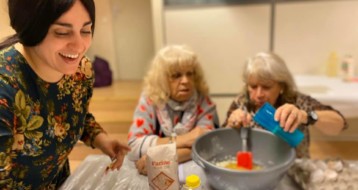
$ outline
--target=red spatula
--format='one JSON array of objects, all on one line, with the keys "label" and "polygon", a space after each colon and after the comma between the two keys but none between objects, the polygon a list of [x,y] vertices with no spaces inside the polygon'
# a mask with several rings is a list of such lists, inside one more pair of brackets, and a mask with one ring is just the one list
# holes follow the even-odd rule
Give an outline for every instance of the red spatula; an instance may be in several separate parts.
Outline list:
[{"label": "red spatula", "polygon": [[237,165],[238,167],[242,167],[246,169],[251,170],[253,166],[253,162],[252,153],[247,150],[247,141],[248,133],[250,129],[249,127],[241,127],[240,135],[242,140],[242,151],[237,152]]}]

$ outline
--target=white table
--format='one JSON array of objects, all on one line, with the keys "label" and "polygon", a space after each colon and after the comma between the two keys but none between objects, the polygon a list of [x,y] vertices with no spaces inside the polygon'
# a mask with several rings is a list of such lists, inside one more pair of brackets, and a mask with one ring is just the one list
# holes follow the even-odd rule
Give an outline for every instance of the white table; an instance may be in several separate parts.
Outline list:
[{"label": "white table", "polygon": [[[122,167],[119,171],[117,170],[111,171],[106,174],[104,174],[105,169],[111,162],[108,156],[102,155],[88,155],[84,160],[76,169],[72,175],[68,178],[59,190],[67,190],[71,189],[82,190],[104,190],[111,189],[115,190],[130,189],[134,190],[138,189],[149,190],[148,180],[146,176],[140,175],[137,171],[133,162],[128,160],[126,156],[125,158]],[[206,179],[204,171],[197,165],[192,161],[179,165],[179,180],[182,184],[185,176],[189,174],[195,174],[199,175],[202,181],[205,185],[205,190],[212,190]],[[285,176],[284,177],[278,185],[278,187],[274,190],[298,190],[298,189],[289,177]]]},{"label": "white table", "polygon": [[[141,189],[145,190],[149,190],[148,180],[146,176],[138,174],[137,170],[134,165],[134,163],[130,161],[125,157],[122,167],[119,171],[115,170],[111,171],[104,175],[104,171],[108,165],[111,161],[108,156],[102,155],[88,155],[83,161],[76,169],[74,173],[68,178],[59,190],[77,189],[80,190],[98,190],[107,189],[120,190],[125,189],[134,190]],[[213,190],[210,186],[206,180],[205,173],[201,168],[192,161],[186,162],[188,163],[181,164],[182,168],[179,165],[179,179],[182,184],[184,179],[180,179],[184,177],[180,174],[182,171],[185,175],[190,174],[194,174],[199,175],[204,185],[204,190]],[[283,178],[275,190],[297,190],[299,189],[292,181],[289,177],[285,176]]]},{"label": "white table", "polygon": [[332,106],[338,110],[347,118],[358,118],[358,82],[347,82],[340,78],[336,77],[329,77],[322,75],[295,75],[294,77],[297,85],[300,92],[307,94],[315,98],[321,102]]}]

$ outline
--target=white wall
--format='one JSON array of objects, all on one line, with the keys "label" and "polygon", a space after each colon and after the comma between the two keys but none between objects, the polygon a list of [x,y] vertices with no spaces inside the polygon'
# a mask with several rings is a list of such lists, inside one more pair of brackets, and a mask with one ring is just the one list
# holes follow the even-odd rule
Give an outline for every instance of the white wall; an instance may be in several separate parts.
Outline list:
[{"label": "white wall", "polygon": [[346,54],[352,54],[358,62],[358,26],[357,22],[358,14],[358,1],[354,0],[338,0],[334,1],[322,1],[305,2],[283,3],[278,3],[276,11],[275,51],[284,57],[291,70],[294,74],[323,74],[325,71],[325,65],[331,52],[336,51],[340,59]]},{"label": "white wall", "polygon": [[8,15],[7,2],[7,0],[0,0],[0,40],[2,40],[6,37],[15,33],[13,29],[10,26]]},{"label": "white wall", "polygon": [[163,13],[164,7],[163,9],[164,4],[163,1],[165,0],[151,0],[152,20],[153,32],[153,36],[154,52],[156,52],[160,50],[164,45],[164,32],[163,17]]},{"label": "white wall", "polygon": [[153,33],[151,11],[151,2],[147,0],[95,0],[96,6],[96,25],[95,34],[92,45],[88,53],[91,56],[98,55],[108,60],[111,66],[115,79],[126,80],[141,80],[146,71],[148,63],[154,54],[154,50]]},{"label": "white wall", "polygon": [[86,54],[93,60],[94,56],[98,56],[104,58],[109,62],[112,73],[115,79],[119,78],[118,65],[117,63],[118,61],[116,54],[115,44],[113,43],[115,40],[113,21],[112,14],[112,8],[109,0],[95,0],[96,10],[96,17],[95,30],[93,39],[92,44],[90,48]]},{"label": "white wall", "polygon": [[165,40],[167,44],[186,44],[192,47],[196,51],[201,62],[209,84],[211,93],[236,93],[240,90],[241,84],[241,69],[247,57],[259,51],[268,50],[269,44],[269,19],[270,7],[267,5],[249,5],[245,6],[215,6],[191,8],[175,8],[166,9],[164,14],[165,36]]},{"label": "white wall", "polygon": [[[205,6],[166,8],[164,15],[164,38],[166,43],[186,43],[194,48],[202,61],[210,86],[212,93],[230,93],[237,92],[241,85],[240,70],[242,65],[246,58],[255,54],[256,52],[269,49],[270,21],[270,4],[255,4],[253,5],[219,6]],[[358,0],[343,0],[325,1],[304,1],[285,3],[277,3],[276,10],[274,50],[285,59],[293,74],[324,74],[327,60],[332,51],[336,51],[340,62],[345,54],[351,54],[358,62],[358,25],[356,21],[358,17]],[[358,75],[358,66],[355,71]]]},{"label": "white wall", "polygon": [[114,39],[116,50],[117,63],[118,67],[119,79],[130,79],[141,80],[146,72],[147,71],[147,67],[154,54],[153,30],[152,25],[151,0],[111,0],[111,4],[113,17]]}]

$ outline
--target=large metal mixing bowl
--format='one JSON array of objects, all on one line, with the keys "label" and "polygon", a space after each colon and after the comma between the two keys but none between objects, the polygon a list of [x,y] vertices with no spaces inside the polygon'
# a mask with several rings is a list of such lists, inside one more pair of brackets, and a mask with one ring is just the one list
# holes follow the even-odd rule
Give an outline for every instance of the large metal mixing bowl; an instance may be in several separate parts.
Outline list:
[{"label": "large metal mixing bowl", "polygon": [[236,158],[236,153],[241,150],[241,145],[240,130],[229,128],[222,128],[210,132],[197,139],[192,148],[192,159],[200,166],[204,169],[207,181],[208,181],[212,188],[219,190],[271,190],[276,187],[286,172],[293,163],[295,158],[295,150],[280,138],[267,131],[259,129],[252,129],[249,138],[251,151],[253,155],[254,163],[263,166],[263,169],[259,170],[244,171],[229,169],[217,166],[215,163],[227,160],[230,158]]}]

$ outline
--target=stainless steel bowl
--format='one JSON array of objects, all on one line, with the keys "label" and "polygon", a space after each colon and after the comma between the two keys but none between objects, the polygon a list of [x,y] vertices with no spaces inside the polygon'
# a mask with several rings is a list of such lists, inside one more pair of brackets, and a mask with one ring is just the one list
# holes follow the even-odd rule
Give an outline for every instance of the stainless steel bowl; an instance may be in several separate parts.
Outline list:
[{"label": "stainless steel bowl", "polygon": [[278,184],[286,172],[293,163],[296,155],[294,149],[292,148],[280,138],[267,131],[259,129],[252,129],[249,138],[250,149],[253,155],[254,163],[263,166],[262,170],[243,171],[228,169],[215,165],[215,163],[227,160],[231,157],[236,159],[236,153],[241,150],[241,145],[240,130],[229,128],[222,128],[210,132],[197,139],[192,148],[192,158],[198,165],[202,167],[205,172],[206,178],[212,188],[219,190],[270,190],[274,189]]}]

